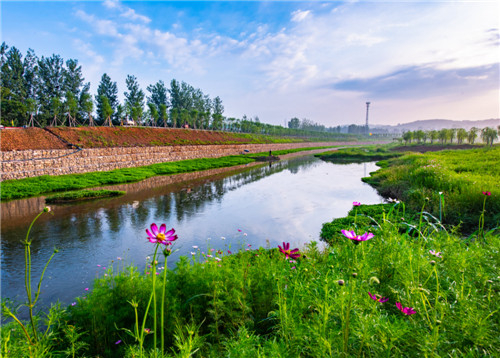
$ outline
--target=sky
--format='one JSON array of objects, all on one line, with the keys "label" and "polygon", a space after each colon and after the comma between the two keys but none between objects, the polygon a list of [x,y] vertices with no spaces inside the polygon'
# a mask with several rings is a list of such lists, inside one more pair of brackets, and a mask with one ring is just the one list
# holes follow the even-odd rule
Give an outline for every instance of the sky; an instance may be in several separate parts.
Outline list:
[{"label": "sky", "polygon": [[58,54],[65,60],[77,58],[86,81],[91,83],[91,91],[94,95],[104,72],[116,82],[122,101],[126,75],[136,76],[144,92],[147,86],[162,80],[168,85],[172,79],[185,82],[214,98],[218,96],[222,99],[226,117],[258,116],[261,122],[284,125],[293,117],[305,118],[329,127],[350,124],[365,125],[366,102],[370,102],[369,124],[395,124],[428,119],[479,120],[500,117],[500,2],[496,1],[299,1],[11,1],[1,0],[1,41],[18,48],[24,55],[31,47],[38,57]]}]

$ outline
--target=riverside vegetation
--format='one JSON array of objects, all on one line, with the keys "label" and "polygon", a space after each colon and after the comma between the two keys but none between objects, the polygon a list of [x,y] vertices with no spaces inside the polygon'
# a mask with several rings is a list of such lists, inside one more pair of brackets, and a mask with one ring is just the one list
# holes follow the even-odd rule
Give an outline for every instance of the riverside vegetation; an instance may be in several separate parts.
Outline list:
[{"label": "riverside vegetation", "polygon": [[[152,257],[147,257],[143,269],[129,265],[119,258],[111,262],[91,286],[67,308],[56,304],[47,313],[33,314],[28,322],[12,321],[2,326],[2,354],[7,357],[223,357],[262,357],[413,356],[494,357],[500,354],[498,298],[500,290],[498,272],[500,236],[495,218],[498,195],[498,172],[489,167],[500,159],[494,148],[490,151],[448,152],[405,156],[389,161],[385,170],[420,160],[435,160],[446,189],[439,193],[440,211],[433,215],[427,208],[432,199],[424,200],[419,210],[411,210],[412,203],[395,200],[388,204],[368,206],[356,201],[347,219],[330,234],[323,227],[322,238],[329,243],[323,250],[313,241],[298,251],[285,242],[277,248],[229,247],[223,238],[209,241],[202,247],[194,246],[190,257],[180,257],[174,270],[167,270],[166,259],[176,254],[174,246],[183,239],[163,225],[152,224],[145,234],[144,245],[151,245]],[[452,203],[455,197],[447,178],[459,179],[451,174],[456,163],[469,167],[468,175],[482,177],[480,182],[471,181],[460,194],[473,203],[480,197],[478,210],[475,214],[477,230],[465,236],[459,227],[447,224],[443,221],[459,207]],[[29,229],[26,239],[26,280],[29,312],[33,312],[40,288],[32,298],[29,250]],[[17,317],[15,307],[7,300],[2,300],[3,316]],[[476,163],[464,160],[469,155],[484,158]],[[233,236],[244,235],[239,229]]]}]

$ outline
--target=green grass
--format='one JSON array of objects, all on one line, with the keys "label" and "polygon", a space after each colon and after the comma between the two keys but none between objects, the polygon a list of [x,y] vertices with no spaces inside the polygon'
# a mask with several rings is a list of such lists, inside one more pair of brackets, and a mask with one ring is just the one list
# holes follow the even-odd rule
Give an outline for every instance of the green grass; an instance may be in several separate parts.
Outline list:
[{"label": "green grass", "polygon": [[371,161],[377,161],[401,156],[402,154],[389,150],[395,146],[394,144],[390,144],[386,145],[374,145],[357,147],[343,148],[334,151],[330,151],[323,153],[316,154],[315,156],[327,161],[340,164],[349,163],[359,163]]},{"label": "green grass", "polygon": [[[498,271],[500,235],[488,234],[485,239],[466,243],[459,237],[424,223],[418,236],[399,232],[399,212],[390,209],[377,223],[379,228],[373,239],[356,245],[346,238],[335,240],[324,250],[319,250],[315,242],[301,249],[302,256],[293,264],[275,248],[260,248],[233,254],[215,250],[213,259],[200,252],[209,252],[209,245],[190,258],[182,257],[174,270],[160,271],[159,282],[167,274],[165,323],[166,351],[163,357],[260,357],[337,357],[342,355],[355,357],[434,356],[471,357],[498,356],[500,352],[498,303],[500,286]],[[63,357],[59,353],[72,347],[68,326],[82,334],[76,341],[80,346],[77,356],[98,357],[138,357],[138,343],[123,329],[134,330],[135,314],[130,302],[138,302],[138,316],[141,321],[153,285],[147,261],[143,270],[119,261],[109,265],[105,275],[98,277],[86,295],[75,300],[76,304],[67,308],[47,345],[53,357]],[[6,345],[11,357],[26,356],[26,347],[20,329],[13,323],[2,326],[2,336],[11,335]],[[149,333],[145,340],[146,357],[152,357],[153,334]],[[413,307],[416,313],[408,316],[397,309],[396,302],[401,302],[404,307]],[[368,292],[390,299],[383,304],[370,299]],[[151,310],[145,325],[151,329],[153,320]],[[441,258],[430,255],[430,250],[441,251]],[[157,298],[161,293],[161,287],[157,287]],[[162,258],[158,266],[165,266]],[[211,240],[210,245],[219,245]]]},{"label": "green grass", "polygon": [[[465,232],[470,232],[478,228],[478,215],[482,210],[485,203],[485,226],[491,228],[500,226],[500,147],[454,151],[428,152],[424,154],[411,154],[385,162],[385,167],[374,173],[368,178],[364,178],[364,181],[376,187],[380,194],[386,197],[397,198],[405,202],[408,208],[415,211],[420,211],[422,207],[434,216],[439,217],[440,209],[440,197],[439,192],[443,192],[444,202],[442,210],[443,223],[454,225],[461,225]],[[484,196],[485,191],[491,192],[491,196]]]},{"label": "green grass", "polygon": [[79,201],[86,200],[90,200],[99,198],[120,196],[125,194],[125,191],[111,190],[81,190],[79,191],[74,191],[57,194],[49,196],[45,199],[46,203],[61,203]]},{"label": "green grass", "polygon": [[[168,162],[133,168],[126,168],[103,172],[96,172],[55,176],[50,176],[46,175],[37,177],[14,180],[7,180],[2,182],[1,199],[2,201],[25,198],[50,193],[84,189],[99,186],[135,182],[146,179],[150,177],[162,175],[168,175],[247,164],[255,161],[254,157],[265,154],[267,152],[249,155],[236,155],[217,158],[192,159],[174,162]],[[299,148],[288,150],[276,151],[272,154],[280,155],[329,147],[314,147],[312,148]]]},{"label": "green grass", "polygon": [[80,174],[74,174],[55,176],[44,176],[15,180],[7,180],[2,183],[1,200],[19,199],[48,193],[82,189],[99,186],[135,182],[159,175],[168,175],[217,168],[246,164],[254,161],[253,159],[242,156],[228,156],[220,158],[193,159],[174,162],[169,162],[134,168],[126,168],[103,172],[95,172]]}]

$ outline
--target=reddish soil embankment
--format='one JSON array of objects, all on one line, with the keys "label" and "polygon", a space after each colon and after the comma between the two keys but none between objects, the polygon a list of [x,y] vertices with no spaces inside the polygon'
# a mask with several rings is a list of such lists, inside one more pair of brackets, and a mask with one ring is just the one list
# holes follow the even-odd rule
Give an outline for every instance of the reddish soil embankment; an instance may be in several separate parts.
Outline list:
[{"label": "reddish soil embankment", "polygon": [[68,149],[68,145],[62,141],[56,136],[45,130],[38,128],[11,128],[7,129],[2,129],[0,132],[1,151],[26,150],[30,149],[34,150],[49,149]]},{"label": "reddish soil embankment", "polygon": [[236,144],[255,143],[272,143],[271,138],[266,139],[262,136],[214,131],[183,129],[131,127],[81,127],[77,128],[59,127],[50,127],[45,129],[37,128],[10,128],[1,130],[1,151],[40,149],[67,149],[70,144],[83,148],[130,147],[140,147],[176,145]]}]

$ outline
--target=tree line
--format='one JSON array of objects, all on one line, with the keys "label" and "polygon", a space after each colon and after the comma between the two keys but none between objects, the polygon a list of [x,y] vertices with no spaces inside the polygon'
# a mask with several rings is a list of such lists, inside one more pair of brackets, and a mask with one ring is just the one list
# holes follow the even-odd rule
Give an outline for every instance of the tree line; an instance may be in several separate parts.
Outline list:
[{"label": "tree line", "polygon": [[473,127],[469,130],[462,128],[458,128],[435,130],[423,131],[425,130],[408,131],[402,134],[401,140],[408,144],[413,142],[420,143],[426,143],[428,140],[432,145],[435,141],[445,145],[448,143],[453,144],[455,139],[457,144],[463,144],[466,142],[469,144],[474,144],[479,135],[486,145],[492,146],[494,141],[500,136],[500,126],[496,129],[487,127],[480,129]]},{"label": "tree line", "polygon": [[17,48],[7,46],[5,42],[0,47],[1,61],[1,100],[2,124],[6,126],[44,126],[110,125],[136,124],[143,126],[153,126],[177,128],[185,126],[198,129],[222,130],[264,134],[327,138],[335,138],[341,129],[328,129],[311,121],[304,119],[299,127],[291,126],[287,128],[277,125],[261,123],[258,116],[237,118],[224,116],[224,107],[220,97],[211,98],[200,89],[192,86],[185,82],[172,79],[168,85],[161,80],[147,86],[145,92],[140,86],[136,77],[128,74],[125,81],[126,87],[123,104],[119,100],[117,82],[112,80],[108,74],[103,74],[94,97],[90,92],[90,82],[85,82],[81,66],[76,59],[63,60],[59,55],[38,58],[33,50],[29,49],[24,57]]}]

